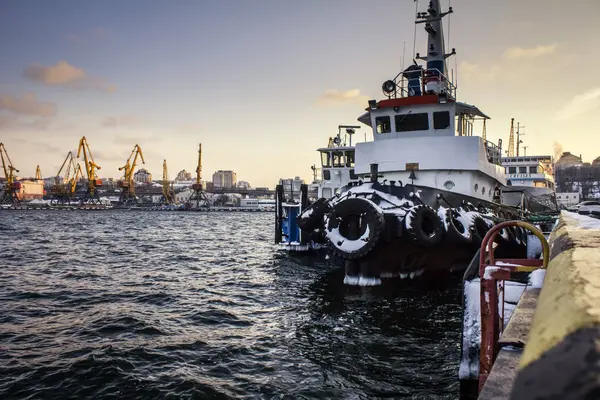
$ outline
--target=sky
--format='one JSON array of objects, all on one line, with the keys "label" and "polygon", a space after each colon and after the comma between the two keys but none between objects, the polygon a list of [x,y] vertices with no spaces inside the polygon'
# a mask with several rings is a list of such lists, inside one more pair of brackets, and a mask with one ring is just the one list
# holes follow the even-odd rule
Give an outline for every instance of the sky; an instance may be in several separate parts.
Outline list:
[{"label": "sky", "polygon": [[[171,180],[180,169],[196,170],[198,143],[203,146],[203,178],[209,180],[216,169],[236,170],[238,178],[256,186],[274,187],[279,178],[298,176],[311,181],[311,165],[319,163],[317,148],[325,146],[340,124],[356,124],[369,98],[382,99],[381,84],[413,60],[415,2],[411,0],[182,0],[175,2],[152,0],[111,1],[43,0],[0,0],[0,136],[21,176],[33,176],[38,163],[45,177],[56,175],[68,151],[75,150],[81,137],[86,136],[102,177],[116,177],[136,143],[143,149],[147,168],[156,177],[161,177],[163,159],[167,160]],[[454,13],[445,23],[445,34],[458,54],[447,61],[457,79],[458,100],[476,105],[492,118],[487,122],[487,139],[507,143],[511,117],[524,126],[522,139],[528,154],[554,154],[556,150],[571,151],[589,161],[600,155],[600,81],[596,66],[600,65],[600,0],[450,0]],[[424,53],[426,34],[419,24],[416,37],[416,51]],[[373,137],[366,125],[354,138],[360,141]],[[420,12],[425,10],[427,1],[418,1]]]}]

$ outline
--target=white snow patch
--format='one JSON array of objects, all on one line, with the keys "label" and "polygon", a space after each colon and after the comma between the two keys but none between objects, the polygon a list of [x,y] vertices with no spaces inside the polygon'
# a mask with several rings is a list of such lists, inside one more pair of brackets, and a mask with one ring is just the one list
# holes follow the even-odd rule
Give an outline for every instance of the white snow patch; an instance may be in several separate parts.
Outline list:
[{"label": "white snow patch", "polygon": [[358,285],[359,279],[359,277],[355,276],[351,276],[345,275],[343,283],[349,285]]},{"label": "white snow patch", "polygon": [[484,278],[487,280],[493,279],[492,278],[491,274],[503,268],[496,266],[489,266],[485,268],[484,274]]},{"label": "white snow patch", "polygon": [[600,219],[593,218],[589,216],[566,211],[562,211],[567,215],[572,218],[578,220],[577,228],[588,229],[600,229]]},{"label": "white snow patch", "polygon": [[540,269],[533,271],[529,276],[529,284],[531,288],[541,288],[545,277],[546,269]]},{"label": "white snow patch", "polygon": [[314,208],[310,208],[302,212],[300,216],[301,219],[304,219],[308,218],[313,214]]},{"label": "white snow patch", "polygon": [[407,212],[407,213],[404,220],[405,226],[408,229],[411,225],[412,220],[416,213],[415,209],[413,208]]},{"label": "white snow patch", "polygon": [[517,264],[509,263],[501,261],[497,261],[494,263],[498,266],[520,266]]},{"label": "white snow patch", "polygon": [[448,223],[446,220],[446,214],[448,209],[440,205],[437,211],[438,216],[443,223],[444,225],[445,231],[448,231]]},{"label": "white snow patch", "polygon": [[479,371],[479,351],[481,338],[480,305],[480,281],[478,278],[465,282],[464,293],[465,302],[463,324],[463,337],[461,363],[459,369],[459,379],[477,379]]},{"label": "white snow patch", "polygon": [[528,235],[527,238],[527,258],[539,258],[543,251],[542,243],[538,237],[534,235]]},{"label": "white snow patch", "polygon": [[525,289],[527,285],[523,284],[524,283],[509,281],[505,281],[504,290],[504,302],[516,304],[519,300]]},{"label": "white snow patch", "polygon": [[368,240],[370,231],[368,224],[362,236],[355,240],[350,240],[341,235],[339,231],[339,228],[335,228],[330,231],[328,231],[326,235],[327,237],[335,247],[344,252],[351,253],[357,251],[366,245],[365,244]]},{"label": "white snow patch", "polygon": [[358,286],[374,286],[381,285],[381,280],[380,278],[359,276]]}]

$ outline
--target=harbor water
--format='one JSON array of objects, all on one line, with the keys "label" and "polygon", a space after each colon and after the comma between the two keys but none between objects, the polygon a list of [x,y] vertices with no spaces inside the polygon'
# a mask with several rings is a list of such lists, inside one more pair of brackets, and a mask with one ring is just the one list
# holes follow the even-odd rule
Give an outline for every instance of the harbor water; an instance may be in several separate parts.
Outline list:
[{"label": "harbor water", "polygon": [[277,250],[273,243],[273,215],[269,213],[226,213],[28,210],[0,212],[0,399],[77,398],[150,398],[362,399],[387,398],[426,399],[458,399],[458,373],[461,327],[461,277],[436,284],[395,280],[385,281],[382,286],[365,288],[343,286],[343,271],[314,256],[293,257]]}]

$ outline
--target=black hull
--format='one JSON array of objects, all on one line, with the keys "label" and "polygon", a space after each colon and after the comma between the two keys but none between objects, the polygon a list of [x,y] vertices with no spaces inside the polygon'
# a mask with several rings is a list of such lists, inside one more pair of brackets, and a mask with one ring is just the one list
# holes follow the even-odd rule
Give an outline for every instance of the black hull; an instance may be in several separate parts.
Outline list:
[{"label": "black hull", "polygon": [[[500,221],[521,219],[518,209],[508,206],[456,193],[415,185],[397,186],[385,185],[375,182],[350,187],[338,197],[329,200],[331,211],[324,215],[324,223],[316,229],[310,225],[306,231],[314,234],[321,232],[329,246],[332,262],[345,268],[347,284],[378,284],[381,278],[392,277],[411,278],[423,275],[434,275],[464,268],[479,248],[483,237],[493,224]],[[448,223],[437,240],[428,242],[420,236],[408,233],[402,216],[405,212],[405,219],[414,208],[427,208],[430,216],[434,211],[443,225],[445,212],[451,214],[456,210],[467,213],[470,217],[485,220],[488,225],[482,224],[468,228],[472,230],[469,241],[448,231]],[[527,258],[526,235],[520,231],[516,231],[507,239],[499,238],[495,254],[514,258]],[[371,231],[359,227],[354,236],[346,232],[343,236],[327,236],[329,232],[336,230],[342,231],[343,219],[350,216],[353,212],[361,218],[381,218],[370,225]],[[361,243],[357,239],[362,233],[365,244],[363,253],[344,251],[343,242]],[[368,205],[364,210],[352,209],[363,206],[361,202],[353,199],[362,199],[373,204],[373,208],[380,211],[381,217],[369,217]],[[331,219],[338,218],[341,222],[332,224]],[[335,211],[344,208],[342,215]],[[384,225],[382,229],[374,228],[380,224]],[[409,221],[410,228],[416,223]],[[315,220],[313,211],[310,216]],[[377,230],[376,235],[371,232]]]}]

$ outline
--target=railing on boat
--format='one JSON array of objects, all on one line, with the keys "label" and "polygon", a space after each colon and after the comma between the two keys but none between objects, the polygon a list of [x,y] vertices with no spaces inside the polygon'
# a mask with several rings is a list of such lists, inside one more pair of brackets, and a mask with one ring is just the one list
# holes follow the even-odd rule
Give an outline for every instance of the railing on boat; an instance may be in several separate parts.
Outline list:
[{"label": "railing on boat", "polygon": [[[409,85],[409,80],[417,79],[419,80],[421,93],[425,94],[428,92],[427,85],[431,83],[436,83],[440,86],[436,93],[446,93],[447,97],[455,100],[457,87],[453,84],[453,80],[436,68],[428,69],[419,68],[411,71],[407,70],[402,71],[395,76],[393,80],[395,84],[395,89],[386,91],[384,87],[384,93],[390,98],[398,98],[409,97],[413,94],[409,93],[412,89]],[[411,75],[410,79],[404,75]]]},{"label": "railing on boat", "polygon": [[486,140],[485,139],[484,143],[486,150],[487,155],[489,162],[490,162],[497,165],[502,165],[501,161],[502,161],[502,147],[490,141]]}]

